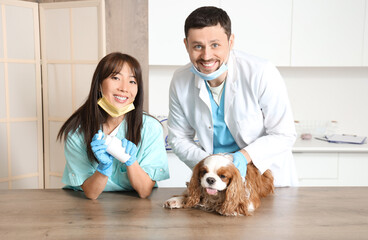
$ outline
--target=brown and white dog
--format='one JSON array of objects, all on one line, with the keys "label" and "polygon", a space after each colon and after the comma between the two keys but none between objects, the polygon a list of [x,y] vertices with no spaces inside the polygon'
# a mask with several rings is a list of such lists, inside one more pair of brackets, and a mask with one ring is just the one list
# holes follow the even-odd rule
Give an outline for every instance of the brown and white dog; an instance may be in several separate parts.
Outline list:
[{"label": "brown and white dog", "polygon": [[214,211],[222,215],[228,216],[251,215],[259,207],[261,203],[260,199],[274,192],[273,177],[269,169],[261,175],[259,171],[252,163],[248,164],[245,183],[237,169],[233,163],[231,155],[214,154],[202,160],[194,167],[192,176],[184,195],[174,196],[164,203],[164,208],[189,208],[194,207],[203,209],[212,212]]}]

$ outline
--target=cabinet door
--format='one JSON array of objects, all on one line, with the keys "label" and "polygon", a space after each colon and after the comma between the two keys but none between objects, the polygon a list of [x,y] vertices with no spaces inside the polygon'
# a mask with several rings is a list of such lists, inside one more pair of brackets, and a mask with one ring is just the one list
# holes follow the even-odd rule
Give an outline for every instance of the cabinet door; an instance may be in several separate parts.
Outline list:
[{"label": "cabinet door", "polygon": [[339,160],[340,161],[339,166],[340,170],[339,179],[340,185],[345,186],[368,186],[368,176],[367,172],[368,168],[368,153],[340,153]]},{"label": "cabinet door", "polygon": [[186,51],[183,39],[185,38],[184,27],[185,20],[190,13],[197,8],[203,6],[219,6],[219,0],[187,0],[183,1],[161,0],[149,0],[149,65],[184,65],[190,61]]},{"label": "cabinet door", "polygon": [[364,39],[364,57],[363,55],[364,66],[368,66],[368,0],[366,0],[365,18],[365,31],[364,29],[365,34]]},{"label": "cabinet door", "polygon": [[338,165],[338,153],[293,153],[294,157],[300,186],[333,186],[338,185],[339,170]]},{"label": "cabinet door", "polygon": [[245,0],[241,1],[237,0],[226,0],[221,1],[221,5],[228,14],[232,22],[232,28],[235,38],[235,43],[234,48],[244,51],[251,54],[271,60],[276,66],[289,66],[290,64],[291,21],[292,7],[292,0],[261,0],[257,1],[251,0]]},{"label": "cabinet door", "polygon": [[292,47],[291,62],[292,66],[360,66],[363,64],[362,60],[364,27],[365,0],[293,0]]}]

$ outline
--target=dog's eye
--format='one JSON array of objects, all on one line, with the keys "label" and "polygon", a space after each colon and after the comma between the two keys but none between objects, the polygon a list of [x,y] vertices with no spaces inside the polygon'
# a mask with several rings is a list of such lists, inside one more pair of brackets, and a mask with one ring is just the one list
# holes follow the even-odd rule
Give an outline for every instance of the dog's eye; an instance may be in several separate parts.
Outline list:
[{"label": "dog's eye", "polygon": [[220,175],[221,180],[222,179],[226,178],[226,176],[224,175]]}]

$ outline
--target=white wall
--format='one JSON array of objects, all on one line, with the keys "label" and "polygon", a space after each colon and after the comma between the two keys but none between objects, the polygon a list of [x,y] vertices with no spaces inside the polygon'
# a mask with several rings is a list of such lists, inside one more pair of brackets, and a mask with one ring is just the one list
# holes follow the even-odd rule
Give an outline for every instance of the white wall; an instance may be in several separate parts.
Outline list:
[{"label": "white wall", "polygon": [[368,68],[350,67],[352,68],[280,68],[280,71],[283,76],[287,86],[289,96],[294,114],[294,119],[299,120],[335,120],[339,122],[339,133],[363,135],[368,136],[368,126],[367,122],[368,116],[368,110],[367,106],[368,100]]},{"label": "white wall", "polygon": [[[280,67],[279,69],[284,79],[286,84],[294,115],[294,120],[307,121],[325,121],[336,120],[339,124],[339,132],[344,133],[362,135],[368,136],[368,107],[366,106],[368,102],[368,68],[360,67],[352,67],[348,68],[336,67],[332,68],[320,67]],[[149,103],[150,113],[156,115],[168,115],[168,95],[169,87],[173,72],[180,66],[150,66],[149,74]]]}]

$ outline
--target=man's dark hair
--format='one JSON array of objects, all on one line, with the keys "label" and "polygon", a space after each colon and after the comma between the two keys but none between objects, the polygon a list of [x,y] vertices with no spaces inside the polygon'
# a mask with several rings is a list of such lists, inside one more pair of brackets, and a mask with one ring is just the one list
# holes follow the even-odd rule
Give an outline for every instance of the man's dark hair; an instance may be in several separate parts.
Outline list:
[{"label": "man's dark hair", "polygon": [[223,27],[228,38],[229,39],[231,35],[231,21],[227,13],[223,10],[219,8],[211,6],[204,6],[206,7],[202,7],[198,8],[191,13],[187,18],[185,22],[184,31],[185,29],[185,36],[187,39],[188,35],[189,29],[193,28],[196,29],[200,29],[206,27],[215,26],[219,24]]}]

